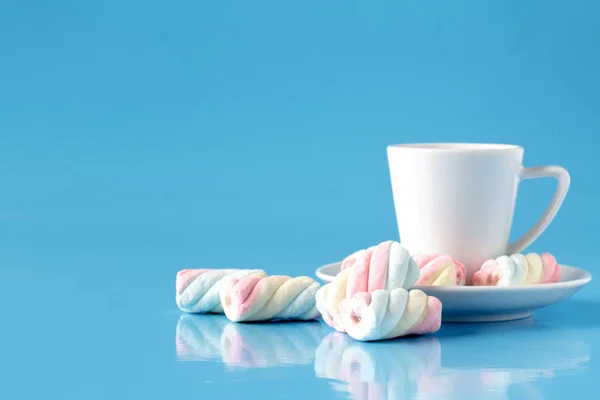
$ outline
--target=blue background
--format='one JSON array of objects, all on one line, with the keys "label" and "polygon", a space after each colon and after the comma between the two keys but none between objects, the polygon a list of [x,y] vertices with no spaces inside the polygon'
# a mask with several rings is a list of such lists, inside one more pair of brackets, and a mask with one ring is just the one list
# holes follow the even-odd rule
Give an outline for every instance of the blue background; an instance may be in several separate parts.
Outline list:
[{"label": "blue background", "polygon": [[[0,3],[0,269],[2,397],[43,398],[165,398],[237,390],[232,385],[203,385],[195,376],[215,375],[224,382],[236,380],[261,389],[266,381],[275,384],[273,398],[301,396],[294,385],[324,396],[335,395],[325,380],[315,380],[311,365],[274,380],[280,369],[230,374],[218,363],[177,363],[173,338],[179,315],[174,302],[174,276],[180,268],[262,268],[271,273],[314,276],[314,269],[370,244],[397,237],[385,149],[392,143],[449,141],[514,143],[525,146],[525,166],[557,164],[569,169],[573,183],[563,206],[551,226],[528,250],[553,252],[560,262],[598,272],[594,257],[598,225],[597,146],[600,127],[600,3],[592,1],[326,1],[102,2],[5,0]],[[540,311],[539,317],[561,330],[575,331],[591,347],[600,321],[589,321],[600,302],[594,280],[570,301]],[[538,220],[556,185],[550,180],[522,183],[512,232],[515,239]],[[592,360],[579,375],[544,381],[543,396],[585,388],[596,371]],[[493,348],[509,338],[483,328]],[[551,332],[534,324],[533,340]],[[447,327],[457,335],[467,328]],[[520,339],[522,327],[510,332]],[[458,345],[470,350],[467,339]]]}]

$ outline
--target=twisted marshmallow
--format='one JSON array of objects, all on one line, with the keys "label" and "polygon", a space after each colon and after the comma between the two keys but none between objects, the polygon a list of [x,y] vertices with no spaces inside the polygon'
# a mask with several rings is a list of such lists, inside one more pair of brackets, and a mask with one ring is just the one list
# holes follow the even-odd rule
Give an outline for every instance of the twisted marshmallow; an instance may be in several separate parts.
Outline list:
[{"label": "twisted marshmallow", "polygon": [[250,275],[242,279],[232,278],[226,280],[222,286],[220,296],[225,314],[232,322],[278,320],[312,320],[320,316],[315,304],[315,294],[321,285],[310,277],[268,276],[262,270],[261,273]]},{"label": "twisted marshmallow", "polygon": [[367,256],[371,257],[373,252],[376,247],[377,246],[372,246],[366,249],[362,249],[355,252],[346,257],[342,262],[340,269],[344,270],[353,266],[357,259]]},{"label": "twisted marshmallow", "polygon": [[341,319],[340,310],[340,304],[343,299],[350,298],[358,293],[384,289],[389,290],[400,288],[408,289],[413,286],[419,277],[420,272],[418,266],[407,250],[397,242],[387,241],[363,250],[359,251],[347,257],[342,263],[342,269],[332,282],[323,286],[317,293],[316,298],[317,306],[327,324],[339,332],[345,332]]},{"label": "twisted marshmallow", "polygon": [[536,253],[531,253],[526,255],[520,254],[515,254],[508,256],[504,255],[497,258],[488,260],[483,263],[480,270],[475,273],[473,277],[473,284],[476,286],[509,286],[533,284],[554,283],[560,281],[561,275],[561,270],[554,256],[549,253],[544,253],[540,255]]},{"label": "twisted marshmallow", "polygon": [[225,278],[241,278],[250,275],[264,273],[262,270],[220,269],[185,269],[178,272],[176,278],[176,304],[182,311],[190,313],[223,313],[223,309],[219,297],[220,290]]},{"label": "twisted marshmallow", "polygon": [[418,254],[413,256],[420,269],[420,277],[416,285],[439,286],[465,286],[466,268],[460,261],[454,259],[450,256],[446,255],[430,254]]},{"label": "twisted marshmallow", "polygon": [[371,293],[363,292],[343,300],[340,307],[343,326],[348,335],[359,341],[371,341],[394,338],[413,334],[418,335],[437,332],[441,325],[441,317],[442,303],[435,297],[426,295],[423,291],[416,289],[409,291],[402,288],[390,290],[377,290]]}]

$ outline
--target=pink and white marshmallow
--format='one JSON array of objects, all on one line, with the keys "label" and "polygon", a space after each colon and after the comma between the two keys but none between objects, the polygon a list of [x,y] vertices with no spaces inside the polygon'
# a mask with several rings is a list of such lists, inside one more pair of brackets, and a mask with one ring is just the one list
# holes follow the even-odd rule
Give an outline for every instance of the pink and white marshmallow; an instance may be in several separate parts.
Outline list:
[{"label": "pink and white marshmallow", "polygon": [[349,336],[360,341],[372,341],[395,338],[410,335],[420,335],[437,332],[441,325],[442,303],[435,297],[426,295],[423,291],[416,289],[408,291],[401,288],[390,290],[376,290],[371,293],[364,292],[355,294],[352,298],[344,299],[341,303],[340,308],[341,318],[344,329]]},{"label": "pink and white marshmallow", "polygon": [[220,293],[220,299],[224,312],[228,319],[234,322],[280,320],[316,320],[320,315],[315,303],[315,294],[321,285],[310,277],[268,276],[262,270],[261,273],[253,274],[240,279],[234,278],[227,279],[223,284]]},{"label": "pink and white marshmallow", "polygon": [[419,278],[419,267],[406,249],[397,242],[387,241],[352,254],[342,262],[342,269],[332,282],[323,286],[317,291],[316,298],[317,307],[326,323],[339,332],[345,332],[341,319],[340,306],[342,300],[353,297],[356,293],[367,292],[372,292],[376,290],[392,290],[398,288],[410,289]]},{"label": "pink and white marshmallow", "polygon": [[183,311],[189,313],[223,313],[220,300],[220,290],[223,283],[226,278],[235,278],[239,279],[243,277],[255,274],[264,274],[263,270],[235,269],[185,269],[178,272],[176,278],[176,305]]},{"label": "pink and white marshmallow", "polygon": [[520,254],[504,255],[497,258],[488,260],[483,263],[480,270],[475,273],[473,277],[473,285],[478,286],[510,286],[552,283],[559,282],[561,278],[561,269],[554,256],[549,253],[530,253],[526,255]]},{"label": "pink and white marshmallow", "polygon": [[448,255],[430,254],[418,254],[413,256],[420,269],[420,277],[415,285],[434,286],[464,286],[466,277],[466,268],[461,262]]}]

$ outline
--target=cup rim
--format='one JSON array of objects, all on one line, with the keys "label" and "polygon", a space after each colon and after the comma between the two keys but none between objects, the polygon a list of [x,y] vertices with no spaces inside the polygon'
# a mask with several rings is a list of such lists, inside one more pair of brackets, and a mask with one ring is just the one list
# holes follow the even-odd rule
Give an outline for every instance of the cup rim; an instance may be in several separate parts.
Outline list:
[{"label": "cup rim", "polygon": [[511,144],[487,143],[451,142],[432,142],[430,143],[414,143],[396,144],[388,145],[388,149],[400,149],[416,151],[441,152],[498,152],[519,150],[523,150],[522,146]]}]

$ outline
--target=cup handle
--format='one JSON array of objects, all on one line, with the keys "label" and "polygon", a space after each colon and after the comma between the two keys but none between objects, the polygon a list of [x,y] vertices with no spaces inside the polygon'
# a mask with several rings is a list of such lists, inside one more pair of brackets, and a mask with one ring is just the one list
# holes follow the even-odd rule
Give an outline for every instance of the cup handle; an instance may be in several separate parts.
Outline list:
[{"label": "cup handle", "polygon": [[540,236],[554,218],[562,204],[568,191],[570,184],[570,176],[567,170],[559,166],[543,166],[539,167],[523,168],[519,177],[520,180],[551,177],[557,179],[558,185],[549,205],[539,220],[520,238],[513,243],[507,246],[507,254],[511,254],[520,253]]}]

